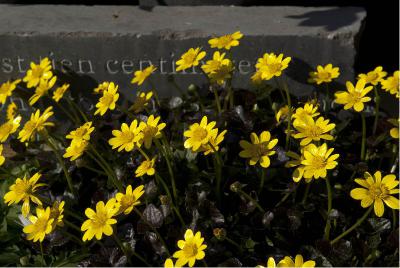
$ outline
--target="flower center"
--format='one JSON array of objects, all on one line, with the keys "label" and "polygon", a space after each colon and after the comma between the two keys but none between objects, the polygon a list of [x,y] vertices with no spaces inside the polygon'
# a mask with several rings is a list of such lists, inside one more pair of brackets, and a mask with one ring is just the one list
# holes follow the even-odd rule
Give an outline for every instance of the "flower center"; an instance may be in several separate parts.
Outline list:
[{"label": "flower center", "polygon": [[200,141],[206,138],[208,133],[204,128],[200,127],[196,128],[193,132],[193,138],[196,140]]},{"label": "flower center", "polygon": [[262,142],[264,143],[256,144],[253,147],[253,152],[252,154],[256,157],[261,157],[268,154],[269,150],[267,147],[268,143],[266,142]]},{"label": "flower center", "polygon": [[328,72],[320,72],[319,75],[320,78],[323,79],[327,79],[331,78],[331,74]]},{"label": "flower center", "polygon": [[198,251],[197,247],[195,243],[186,243],[183,249],[183,251],[186,257],[188,258],[195,257],[197,255]]},{"label": "flower center", "polygon": [[386,197],[388,195],[389,191],[385,185],[381,184],[375,184],[371,186],[370,185],[369,191],[370,195],[372,198],[373,199],[382,199]]},{"label": "flower center", "polygon": [[112,104],[114,100],[114,95],[110,94],[108,94],[106,93],[101,99],[101,101],[104,105],[109,106],[111,105],[109,104]]},{"label": "flower center", "polygon": [[313,160],[312,161],[312,166],[316,169],[322,169],[326,167],[326,161],[324,157],[318,156],[314,156]]},{"label": "flower center", "polygon": [[109,219],[107,213],[102,212],[98,212],[94,218],[92,219],[93,227],[96,228],[100,228],[106,225],[107,220]]},{"label": "flower center", "polygon": [[282,64],[278,62],[276,63],[269,64],[269,66],[268,67],[271,73],[275,73],[281,70]]},{"label": "flower center", "polygon": [[144,128],[143,133],[145,138],[148,137],[153,137],[157,134],[158,130],[158,128],[156,127],[147,125],[145,129]]},{"label": "flower center", "polygon": [[195,60],[197,56],[197,54],[195,53],[189,53],[191,54],[187,54],[184,60],[187,62],[185,63],[193,63]]},{"label": "flower center", "polygon": [[307,130],[307,136],[310,137],[314,137],[312,138],[319,137],[323,131],[320,127],[316,126],[312,126],[308,129]]},{"label": "flower center", "polygon": [[39,218],[36,222],[35,225],[37,233],[45,232],[47,228],[48,220],[48,219]]},{"label": "flower center", "polygon": [[37,77],[41,77],[43,75],[43,71],[45,71],[40,67],[36,67],[32,69],[32,76]]},{"label": "flower center", "polygon": [[24,183],[24,182],[15,185],[15,190],[14,190],[17,194],[19,196],[28,196],[32,194],[32,188],[30,184],[28,183]]}]

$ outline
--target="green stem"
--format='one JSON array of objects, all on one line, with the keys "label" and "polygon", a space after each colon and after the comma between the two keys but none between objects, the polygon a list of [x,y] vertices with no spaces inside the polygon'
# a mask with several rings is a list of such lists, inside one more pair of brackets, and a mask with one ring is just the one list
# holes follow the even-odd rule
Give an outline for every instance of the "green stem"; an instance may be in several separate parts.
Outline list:
[{"label": "green stem", "polygon": [[397,214],[398,214],[397,210],[393,209],[392,210],[392,217],[393,225],[392,223],[393,227],[392,225],[393,230],[396,230],[397,226],[398,228],[397,223]]},{"label": "green stem", "polygon": [[309,192],[311,185],[311,183],[307,183],[306,186],[306,188],[301,202],[303,205],[306,204],[306,201],[308,197]]},{"label": "green stem", "polygon": [[[166,149],[162,146],[158,140],[155,140],[156,145],[160,151],[161,151],[165,158],[168,170],[171,181],[172,189],[173,191],[174,201],[177,202],[178,198],[177,190],[176,185],[173,169],[172,168],[172,164],[170,160],[169,156]],[[166,145],[167,148],[170,145]]]},{"label": "green stem", "polygon": [[70,115],[72,114],[66,110],[60,103],[56,102],[55,101],[56,106],[61,110],[62,110],[65,115],[72,121],[76,124],[78,125],[80,124],[80,120],[75,115],[75,113],[71,113],[75,116]]},{"label": "green stem", "polygon": [[326,183],[327,193],[328,200],[327,209],[326,223],[324,233],[324,238],[325,240],[329,240],[330,229],[331,227],[330,215],[332,208],[332,192],[331,185],[330,185],[328,177],[325,178]]},{"label": "green stem", "polygon": [[158,106],[158,107],[162,107],[161,106],[158,95],[156,89],[156,88],[153,83],[150,77],[148,80],[151,87],[152,87],[152,91],[155,98],[156,102]]},{"label": "green stem", "polygon": [[361,152],[360,157],[362,162],[363,161],[365,160],[366,138],[366,121],[364,112],[361,112],[362,126],[362,137]]},{"label": "green stem", "polygon": [[218,151],[216,149],[213,145],[211,142],[208,143],[212,149],[214,153],[213,158],[214,167],[216,174],[216,193],[219,203],[221,202],[221,192],[222,174],[222,167],[223,163]]},{"label": "green stem", "polygon": [[242,195],[247,199],[253,203],[257,207],[260,212],[265,213],[265,211],[259,204],[259,203],[248,194],[243,191],[244,190],[238,189],[238,191],[237,192]]},{"label": "green stem", "polygon": [[227,237],[225,237],[226,242],[227,241],[231,244],[238,248],[241,253],[242,249],[240,245],[231,239]]},{"label": "green stem", "polygon": [[374,206],[370,206],[369,208],[364,214],[355,224],[338,236],[330,242],[331,245],[335,244],[337,242],[342,238],[348,234],[356,228],[363,223],[363,222],[368,216],[372,210]]},{"label": "green stem", "polygon": [[291,126],[292,111],[291,104],[291,99],[289,90],[288,86],[285,81],[282,80],[283,87],[286,94],[286,98],[288,107],[288,122],[286,133],[287,131],[286,136],[285,149],[286,151],[290,150],[290,144]]},{"label": "green stem", "polygon": [[42,265],[43,267],[47,267],[47,265],[44,258],[43,249],[42,242],[40,242],[40,248],[42,260]]},{"label": "green stem", "polygon": [[85,114],[75,102],[70,100],[69,98],[66,98],[68,103],[72,106],[77,110],[84,120],[85,122],[89,122],[89,121]]},{"label": "green stem", "polygon": [[171,202],[171,206],[173,209],[176,215],[181,223],[182,227],[183,227],[186,225],[178,209],[175,205],[173,201],[172,196],[169,190],[167,185],[162,177],[157,173],[155,173],[155,176],[157,180],[161,183]]},{"label": "green stem", "polygon": [[136,147],[138,150],[147,161],[151,160],[150,159],[148,155],[143,151],[144,150],[139,147]]},{"label": "green stem", "polygon": [[66,226],[70,227],[80,233],[82,232],[80,228],[74,224],[64,219],[63,221]]},{"label": "green stem", "polygon": [[265,169],[263,168],[261,168],[261,173],[260,182],[259,189],[258,193],[261,193],[264,187],[265,179]]},{"label": "green stem", "polygon": [[221,114],[222,110],[221,111],[221,106],[218,93],[216,87],[213,86],[212,89],[213,87],[214,98],[215,96],[215,101],[217,109],[217,116]]},{"label": "green stem", "polygon": [[377,86],[374,86],[375,100],[375,115],[373,127],[373,135],[377,134],[376,133],[378,123],[379,119],[380,100],[380,96],[378,91]]},{"label": "green stem", "polygon": [[72,180],[68,171],[65,165],[64,160],[60,154],[59,154],[58,150],[54,144],[52,142],[50,137],[47,132],[48,131],[44,131],[44,136],[47,144],[52,150],[56,156],[56,157],[58,161],[61,166],[65,176],[70,192],[75,196],[75,191],[73,187]]}]

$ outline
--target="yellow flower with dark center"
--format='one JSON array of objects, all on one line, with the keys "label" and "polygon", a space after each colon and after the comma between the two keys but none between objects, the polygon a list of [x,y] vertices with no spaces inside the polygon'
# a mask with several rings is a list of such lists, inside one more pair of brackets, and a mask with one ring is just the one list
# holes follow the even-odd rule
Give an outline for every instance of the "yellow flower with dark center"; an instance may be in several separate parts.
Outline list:
[{"label": "yellow flower with dark center", "polygon": [[296,255],[294,262],[293,259],[291,257],[287,256],[278,263],[278,267],[289,267],[293,268],[310,267],[315,267],[315,261],[311,260],[305,261],[305,263],[301,254]]},{"label": "yellow flower with dark center", "polygon": [[82,156],[86,149],[89,144],[89,142],[85,140],[83,140],[79,143],[74,143],[72,140],[70,146],[66,148],[66,151],[64,155],[62,156],[65,158],[70,158],[70,161],[73,161]]},{"label": "yellow flower with dark center", "polygon": [[5,160],[5,157],[2,155],[3,151],[3,146],[4,145],[0,144],[0,166],[4,164]]},{"label": "yellow flower with dark center", "polygon": [[142,129],[143,137],[143,142],[146,149],[148,149],[152,146],[153,139],[158,139],[162,137],[162,135],[161,131],[166,127],[166,123],[159,123],[159,122],[161,118],[160,116],[156,117],[155,118],[153,114],[148,117],[146,124],[145,122],[140,122],[140,127],[138,128]]},{"label": "yellow flower with dark center", "polygon": [[266,168],[270,166],[270,157],[276,153],[273,149],[276,145],[278,143],[278,139],[271,139],[271,135],[269,131],[263,131],[258,138],[257,133],[251,133],[250,137],[251,143],[245,140],[241,140],[239,143],[243,150],[239,154],[240,157],[245,158],[249,158],[249,164],[254,165],[260,162],[261,167]]},{"label": "yellow flower with dark center", "polygon": [[46,121],[54,114],[52,110],[52,106],[50,106],[41,114],[40,110],[37,110],[35,113],[31,114],[30,120],[26,122],[22,129],[19,133],[18,139],[22,142],[24,142],[34,137],[34,134],[41,131],[45,129],[45,127],[52,126],[54,126],[54,123]]},{"label": "yellow flower with dark center", "polygon": [[0,85],[0,104],[5,104],[8,97],[10,97],[18,84],[21,80],[20,79],[13,81],[8,81]]},{"label": "yellow flower with dark center", "polygon": [[40,80],[44,79],[49,80],[53,75],[52,70],[51,62],[46,56],[38,65],[33,62],[30,63],[30,69],[26,72],[26,76],[22,80],[27,83],[27,87],[29,88],[36,87],[40,82]]},{"label": "yellow flower with dark center", "polygon": [[53,229],[52,226],[54,219],[50,217],[50,207],[45,208],[47,209],[37,208],[36,209],[36,216],[30,215],[28,220],[32,223],[23,228],[23,232],[28,235],[27,236],[27,240],[33,240],[33,242],[39,241],[42,242],[47,234],[51,233]]},{"label": "yellow flower with dark center", "polygon": [[101,240],[103,235],[110,236],[113,234],[113,230],[112,225],[117,223],[117,219],[112,218],[117,214],[119,209],[119,205],[113,197],[105,205],[103,201],[101,201],[96,204],[96,211],[90,208],[85,209],[85,214],[89,219],[84,222],[81,227],[81,231],[85,231],[82,239],[83,241],[92,240],[95,236],[97,240]]},{"label": "yellow flower with dark center", "polygon": [[112,133],[114,137],[109,140],[109,144],[113,147],[111,148],[114,149],[118,148],[119,152],[123,150],[127,152],[133,151],[132,150],[136,147],[134,146],[140,147],[141,145],[142,140],[143,136],[142,129],[143,125],[138,124],[138,121],[135,119],[129,126],[125,123],[124,122],[121,126],[121,130],[113,130]]},{"label": "yellow flower with dark center", "polygon": [[366,82],[366,84],[371,84],[375,86],[379,84],[387,74],[387,72],[383,71],[383,67],[382,66],[378,66],[372,71],[371,71],[366,74],[362,74],[362,73],[358,75],[358,79],[364,79]]},{"label": "yellow flower with dark center", "polygon": [[92,127],[92,122],[87,122],[83,124],[83,125],[72,131],[67,135],[66,136],[67,139],[72,139],[71,144],[76,144],[78,145],[85,141],[89,141],[90,139],[90,135],[94,130],[96,128]]},{"label": "yellow flower with dark center", "polygon": [[364,109],[364,103],[369,102],[372,98],[365,96],[374,88],[371,86],[366,87],[366,81],[363,79],[359,79],[355,87],[350,81],[346,82],[347,91],[339,91],[335,93],[335,102],[339,104],[343,104],[345,111],[353,107],[355,111],[360,112]]},{"label": "yellow flower with dark center", "polygon": [[216,122],[212,120],[209,124],[207,116],[203,116],[203,117],[200,123],[195,123],[190,126],[188,131],[187,129],[184,133],[184,137],[188,137],[187,138],[184,143],[184,147],[188,149],[192,149],[193,152],[197,151],[201,146],[207,144],[209,141],[211,136],[218,132],[218,129],[214,129]]},{"label": "yellow flower with dark center", "polygon": [[292,136],[297,139],[302,139],[300,143],[301,147],[307,145],[313,141],[320,141],[321,139],[328,140],[333,140],[333,136],[329,132],[334,129],[336,125],[334,123],[330,123],[329,119],[324,119],[323,117],[319,117],[316,121],[313,117],[307,115],[300,120],[295,120],[293,124],[294,128],[299,132]]},{"label": "yellow flower with dark center", "polygon": [[201,260],[206,256],[204,251],[207,247],[207,245],[203,244],[204,240],[201,236],[201,232],[198,231],[195,235],[192,230],[188,228],[184,235],[184,240],[179,240],[177,244],[180,249],[173,254],[173,258],[177,258],[176,267],[180,267],[188,263],[190,267],[193,267],[196,261],[197,260]]},{"label": "yellow flower with dark center", "polygon": [[0,143],[2,143],[6,141],[10,135],[16,132],[20,125],[21,117],[22,116],[17,116],[16,118],[12,118],[0,126]]},{"label": "yellow flower with dark center", "polygon": [[310,77],[308,80],[309,83],[315,83],[319,85],[323,83],[328,83],[332,82],[333,79],[338,78],[340,74],[339,69],[338,67],[333,67],[333,65],[332,64],[328,64],[324,66],[324,67],[320,65],[317,66],[317,70],[309,73]]},{"label": "yellow flower with dark center", "polygon": [[96,106],[98,108],[95,112],[95,115],[99,114],[102,116],[109,110],[114,110],[116,106],[116,103],[119,98],[118,87],[118,85],[116,85],[112,82],[111,81],[107,89],[103,91],[103,94]]},{"label": "yellow flower with dark center", "polygon": [[211,48],[215,48],[222,49],[230,50],[231,48],[239,45],[239,41],[243,36],[243,34],[239,31],[237,31],[233,33],[228,35],[224,35],[222,36],[210,39],[208,42],[210,44]]},{"label": "yellow flower with dark center", "polygon": [[22,209],[22,213],[25,217],[29,214],[30,210],[30,200],[38,205],[42,205],[42,202],[33,194],[36,192],[37,188],[46,185],[41,183],[37,183],[41,176],[41,174],[37,173],[32,176],[32,177],[28,179],[25,176],[23,179],[17,178],[14,184],[9,187],[9,191],[4,196],[5,203],[9,206],[14,203],[17,204],[21,201],[23,201]]},{"label": "yellow flower with dark center", "polygon": [[[279,123],[282,121],[284,121],[288,118],[289,114],[289,109],[288,105],[284,105],[286,106],[281,107],[278,111],[275,116],[276,121]],[[295,108],[291,107],[292,113],[291,113],[293,116],[294,109]]]},{"label": "yellow flower with dark center", "polygon": [[215,72],[223,65],[227,65],[231,63],[231,62],[229,59],[225,58],[226,53],[220,53],[219,51],[215,51],[213,55],[213,59],[212,60],[208,60],[206,63],[201,66],[202,70],[207,74]]},{"label": "yellow flower with dark center", "polygon": [[134,77],[131,81],[132,84],[138,83],[136,84],[141,85],[142,85],[145,80],[157,69],[155,66],[151,65],[150,66],[146,68],[142,71],[143,70],[139,70],[134,73]]},{"label": "yellow flower with dark center", "polygon": [[56,100],[54,101],[59,102],[63,96],[66,91],[67,91],[70,86],[70,85],[66,83],[56,89],[53,94],[53,100]]},{"label": "yellow flower with dark center", "polygon": [[58,77],[54,76],[49,80],[41,79],[39,85],[36,87],[35,92],[30,98],[29,100],[29,104],[32,106],[33,105],[42,97],[48,94],[48,92],[54,85]]},{"label": "yellow flower with dark center", "polygon": [[146,173],[148,176],[152,176],[155,174],[155,170],[154,168],[156,157],[155,157],[150,160],[144,160],[138,167],[135,172],[136,177],[140,177],[145,175]]},{"label": "yellow flower with dark center", "polygon": [[202,49],[198,47],[196,48],[191,48],[181,56],[180,61],[179,59],[176,63],[177,66],[176,71],[181,71],[190,68],[194,66],[198,66],[201,60],[206,56],[206,52],[200,50]]},{"label": "yellow flower with dark center", "polygon": [[339,154],[331,154],[335,150],[332,148],[328,148],[326,143],[325,143],[318,147],[316,145],[312,144],[304,148],[303,155],[303,159],[301,163],[304,167],[304,171],[303,176],[307,179],[316,178],[314,179],[322,178],[326,178],[327,174],[327,170],[334,169],[338,164],[336,160],[339,156]]},{"label": "yellow flower with dark center", "polygon": [[262,58],[259,58],[256,65],[257,70],[261,72],[261,78],[264,80],[269,80],[272,78],[276,76],[277,77],[281,76],[283,70],[285,70],[288,66],[289,62],[291,61],[291,57],[282,58],[285,56],[283,54],[279,54],[277,57],[274,53],[265,53]]},{"label": "yellow flower with dark center", "polygon": [[64,208],[65,202],[63,201],[55,201],[52,206],[50,210],[50,218],[54,219],[52,226],[52,230],[53,230],[58,226],[64,226],[63,220],[64,216],[63,214],[64,212]]},{"label": "yellow flower with dark center", "polygon": [[295,113],[292,114],[292,118],[296,123],[302,121],[306,120],[305,118],[308,116],[315,117],[321,114],[318,111],[318,105],[314,105],[313,103],[307,103],[303,106],[305,107],[300,107],[295,110]]},{"label": "yellow flower with dark center", "polygon": [[117,213],[123,213],[126,215],[130,214],[134,207],[140,204],[141,203],[139,199],[144,193],[144,187],[145,186],[141,185],[137,187],[132,191],[132,187],[130,184],[126,189],[126,193],[117,193],[116,196],[116,200],[119,208],[119,212]]},{"label": "yellow flower with dark center", "polygon": [[394,174],[390,174],[383,177],[380,171],[376,171],[373,176],[367,172],[364,173],[364,179],[359,178],[355,179],[355,182],[365,188],[356,188],[351,191],[350,194],[352,198],[357,200],[361,200],[361,206],[364,208],[370,207],[374,203],[374,211],[377,217],[382,217],[384,213],[384,203],[389,207],[393,209],[399,209],[399,199],[391,195],[399,194],[399,190],[398,188],[399,182]]},{"label": "yellow flower with dark center", "polygon": [[7,120],[9,120],[14,119],[14,118],[17,114],[18,109],[17,105],[14,102],[10,103],[7,107],[6,113],[7,117],[6,115]]},{"label": "yellow flower with dark center", "polygon": [[210,78],[211,83],[216,83],[219,85],[223,85],[227,79],[231,78],[232,76],[232,72],[234,69],[232,62],[228,62],[230,63],[222,65],[220,67],[213,72],[208,74],[209,80]]},{"label": "yellow flower with dark center", "polygon": [[131,110],[135,113],[139,113],[143,111],[148,104],[153,95],[153,92],[151,91],[146,93],[144,92],[139,92],[139,93],[133,104],[129,109],[130,110]]},{"label": "yellow flower with dark center", "polygon": [[95,94],[102,94],[103,92],[103,91],[107,90],[110,84],[110,82],[103,82],[99,84],[98,87],[97,87],[93,90]]},{"label": "yellow flower with dark center", "polygon": [[219,145],[224,139],[225,133],[226,135],[227,130],[225,130],[218,134],[218,128],[217,131],[213,131],[211,135],[208,143],[201,146],[198,150],[198,152],[203,152],[205,156],[206,155],[211,154],[219,151]]},{"label": "yellow flower with dark center", "polygon": [[399,79],[400,72],[396,70],[393,74],[393,76],[391,76],[386,79],[382,79],[381,82],[382,89],[391,94],[397,96],[395,97],[399,98],[399,86],[400,88]]},{"label": "yellow flower with dark center", "polygon": [[388,122],[392,124],[394,127],[395,128],[391,128],[389,134],[390,132],[390,136],[395,139],[399,139],[399,119],[388,119]]}]

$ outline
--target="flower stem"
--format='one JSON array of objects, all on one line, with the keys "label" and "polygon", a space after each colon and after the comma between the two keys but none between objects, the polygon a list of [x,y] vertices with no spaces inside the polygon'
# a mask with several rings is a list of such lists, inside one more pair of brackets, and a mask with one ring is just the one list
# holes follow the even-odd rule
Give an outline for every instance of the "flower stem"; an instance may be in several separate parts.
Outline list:
[{"label": "flower stem", "polygon": [[392,227],[394,231],[397,227],[397,210],[393,209],[392,210],[392,220],[393,222]]},{"label": "flower stem", "polygon": [[261,207],[257,201],[248,194],[243,191],[244,190],[238,189],[237,192],[253,203],[254,203],[254,205],[258,208],[260,212],[265,213],[265,210]]},{"label": "flower stem", "polygon": [[62,157],[59,153],[57,148],[56,147],[52,142],[50,137],[47,132],[48,131],[44,131],[44,136],[47,144],[52,150],[56,156],[56,157],[58,161],[61,166],[65,176],[70,191],[75,197],[75,191],[73,187],[72,180],[68,171],[65,165],[64,161]]},{"label": "flower stem", "polygon": [[214,153],[213,158],[214,167],[216,175],[216,193],[218,200],[219,204],[221,201],[221,190],[222,172],[222,167],[223,163],[218,151],[213,145],[211,142],[208,143],[212,149]]},{"label": "flower stem", "polygon": [[150,77],[148,80],[150,85],[152,88],[152,90],[150,91],[152,91],[155,98],[156,102],[159,108],[160,107],[161,107],[160,101],[157,93],[156,88],[153,83]]},{"label": "flower stem", "polygon": [[43,267],[47,267],[47,265],[44,258],[43,249],[42,242],[40,242],[40,248],[42,260],[42,265]]},{"label": "flower stem", "polygon": [[375,115],[373,127],[373,135],[377,134],[376,133],[378,123],[379,119],[379,115],[380,101],[380,97],[379,93],[377,89],[377,86],[374,86],[375,100]]},{"label": "flower stem", "polygon": [[79,113],[81,115],[85,122],[89,122],[88,118],[86,116],[77,104],[73,101],[68,98],[66,98],[68,103],[69,103],[69,105],[74,107]]},{"label": "flower stem", "polygon": [[301,202],[303,205],[306,204],[306,203],[308,196],[311,185],[311,183],[307,183],[306,186],[306,188]]},{"label": "flower stem", "polygon": [[372,210],[374,206],[370,206],[369,208],[364,214],[355,224],[338,236],[330,242],[331,245],[335,244],[337,242],[342,238],[348,234],[360,225],[368,216]]},{"label": "flower stem", "polygon": [[56,106],[61,110],[62,110],[65,115],[72,121],[76,124],[79,125],[80,123],[80,121],[78,117],[77,118],[75,113],[71,113],[66,110],[60,103],[56,102],[55,101]]},{"label": "flower stem", "polygon": [[325,178],[326,184],[328,201],[327,208],[327,215],[325,228],[324,233],[324,238],[325,240],[329,240],[330,229],[331,227],[330,215],[332,208],[332,191],[330,183],[328,177]]},{"label": "flower stem", "polygon": [[258,193],[261,193],[264,187],[265,177],[265,169],[263,168],[261,168],[261,173],[260,182],[259,189]]},{"label": "flower stem", "polygon": [[360,157],[362,162],[363,161],[365,160],[365,156],[366,140],[366,121],[364,112],[361,112],[362,126],[362,137],[361,152]]},{"label": "flower stem", "polygon": [[215,101],[217,109],[217,117],[220,113],[221,115],[222,109],[221,111],[221,106],[218,93],[216,87],[212,86],[213,94],[214,92]]},{"label": "flower stem", "polygon": [[151,160],[150,159],[148,155],[143,151],[144,150],[139,147],[137,147],[138,150],[147,161]]},{"label": "flower stem", "polygon": [[[166,161],[167,166],[169,174],[171,181],[172,189],[173,191],[174,201],[177,202],[178,198],[176,185],[175,181],[174,172],[173,174],[172,164],[170,160],[169,156],[166,149],[162,146],[158,140],[155,140],[156,145],[162,153],[163,154]],[[170,145],[166,145],[166,147],[168,146]]]},{"label": "flower stem", "polygon": [[288,86],[286,82],[282,80],[283,87],[286,94],[286,97],[288,109],[288,123],[286,133],[287,131],[286,136],[285,149],[286,151],[290,150],[290,144],[291,126],[292,111],[291,106],[291,99],[289,90]]},{"label": "flower stem", "polygon": [[229,243],[233,245],[238,249],[239,249],[240,252],[242,252],[242,249],[240,245],[231,239],[227,237],[225,237],[225,240],[229,242]]}]

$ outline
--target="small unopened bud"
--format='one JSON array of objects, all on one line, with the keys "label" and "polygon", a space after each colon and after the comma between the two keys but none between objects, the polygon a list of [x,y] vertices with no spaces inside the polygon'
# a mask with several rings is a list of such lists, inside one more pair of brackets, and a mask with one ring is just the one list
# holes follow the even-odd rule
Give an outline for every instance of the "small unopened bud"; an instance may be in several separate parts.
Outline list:
[{"label": "small unopened bud", "polygon": [[219,240],[224,240],[226,236],[226,230],[223,228],[214,228],[213,231],[214,236]]},{"label": "small unopened bud", "polygon": [[164,195],[160,195],[162,196],[159,196],[160,201],[162,205],[168,205],[170,204],[170,200],[168,196]]},{"label": "small unopened bud", "polygon": [[237,182],[232,183],[230,186],[231,191],[236,193],[237,192],[242,188],[242,184],[241,186],[240,182],[236,181]]},{"label": "small unopened bud", "polygon": [[195,92],[197,90],[197,86],[193,84],[190,84],[188,87],[188,91],[191,92]]}]

